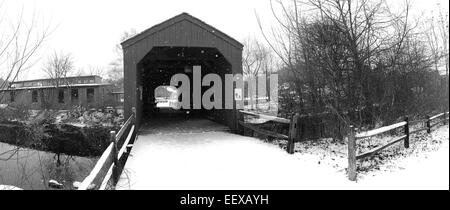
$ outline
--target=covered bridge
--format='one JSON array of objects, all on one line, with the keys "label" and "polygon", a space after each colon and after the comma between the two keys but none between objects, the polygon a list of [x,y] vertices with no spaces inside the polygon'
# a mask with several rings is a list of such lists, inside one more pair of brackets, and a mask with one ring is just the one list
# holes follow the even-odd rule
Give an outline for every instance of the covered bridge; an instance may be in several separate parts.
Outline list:
[{"label": "covered bridge", "polygon": [[[144,121],[151,120],[157,112],[154,107],[155,97],[154,90],[160,86],[168,86],[173,75],[182,73],[188,75],[192,82],[192,66],[201,66],[202,77],[210,73],[218,74],[222,79],[222,97],[230,97],[225,95],[225,74],[242,74],[242,55],[243,45],[234,39],[202,21],[186,13],[183,13],[153,27],[127,40],[122,43],[124,54],[124,101],[125,117],[128,118],[135,109],[136,113],[138,126]],[[239,113],[236,109],[235,99],[232,95],[234,105],[232,110],[207,110],[203,109],[190,111],[202,117],[208,118],[227,126],[233,131],[236,131],[239,117]],[[210,87],[202,87],[202,93]],[[193,88],[191,88],[191,102]],[[225,98],[221,101],[225,104]]]}]

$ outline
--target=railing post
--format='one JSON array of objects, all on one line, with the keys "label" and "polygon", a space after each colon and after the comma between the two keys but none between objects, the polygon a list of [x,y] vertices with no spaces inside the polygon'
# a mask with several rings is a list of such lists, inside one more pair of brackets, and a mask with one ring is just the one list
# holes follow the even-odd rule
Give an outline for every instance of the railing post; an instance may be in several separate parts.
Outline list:
[{"label": "railing post", "polygon": [[132,113],[133,121],[132,121],[134,125],[136,122],[136,108],[134,107],[132,107]]},{"label": "railing post", "polygon": [[110,134],[110,139],[111,143],[113,143],[112,153],[114,162],[114,164],[112,172],[112,178],[114,185],[117,183],[120,175],[119,172],[119,165],[118,154],[116,137],[116,133],[115,131],[111,131]]},{"label": "railing post", "polygon": [[427,118],[426,124],[427,128],[427,133],[430,134],[431,132],[431,121],[429,116],[428,115],[426,116]]},{"label": "railing post", "polygon": [[404,128],[404,131],[406,136],[404,142],[404,146],[405,148],[409,148],[410,146],[410,136],[409,132],[410,134],[409,129],[409,118],[407,117],[405,118],[406,124]]},{"label": "railing post", "polygon": [[287,148],[287,152],[290,154],[294,154],[295,146],[295,138],[297,137],[298,127],[298,120],[300,116],[297,112],[292,118],[290,123],[288,141]]},{"label": "railing post", "polygon": [[350,126],[350,132],[348,138],[348,176],[349,180],[354,181],[356,181],[357,174],[356,173],[356,168],[357,170],[356,163],[356,142],[354,126]]}]

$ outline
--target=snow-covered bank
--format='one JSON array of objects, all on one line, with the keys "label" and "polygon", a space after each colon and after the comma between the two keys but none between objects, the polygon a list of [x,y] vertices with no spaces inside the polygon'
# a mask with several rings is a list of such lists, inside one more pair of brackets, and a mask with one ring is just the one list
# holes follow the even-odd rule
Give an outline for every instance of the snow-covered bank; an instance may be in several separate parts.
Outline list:
[{"label": "snow-covered bank", "polygon": [[18,122],[26,124],[62,124],[71,125],[77,127],[117,127],[124,123],[123,109],[117,109],[97,110],[93,109],[89,110],[81,107],[75,107],[71,110],[30,110],[23,108],[17,108],[13,110],[0,110],[0,121],[11,122]]}]

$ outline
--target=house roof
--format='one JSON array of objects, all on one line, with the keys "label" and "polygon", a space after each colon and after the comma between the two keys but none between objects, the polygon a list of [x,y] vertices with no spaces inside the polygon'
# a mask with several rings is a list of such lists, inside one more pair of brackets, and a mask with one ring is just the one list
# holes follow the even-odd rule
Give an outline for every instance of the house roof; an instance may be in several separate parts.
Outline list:
[{"label": "house roof", "polygon": [[188,21],[193,24],[197,25],[202,28],[233,46],[237,48],[242,50],[244,45],[238,41],[217,29],[197,18],[192,16],[187,13],[183,13],[172,18],[154,26],[140,33],[135,36],[128,39],[121,43],[123,48],[126,48],[135,44],[140,41],[161,31],[182,21]]}]

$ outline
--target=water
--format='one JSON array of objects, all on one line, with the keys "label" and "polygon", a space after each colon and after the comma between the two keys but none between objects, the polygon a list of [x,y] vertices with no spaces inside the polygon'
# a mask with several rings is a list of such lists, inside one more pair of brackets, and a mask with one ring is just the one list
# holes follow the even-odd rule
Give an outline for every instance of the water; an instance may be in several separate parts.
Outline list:
[{"label": "water", "polygon": [[47,190],[51,189],[48,185],[49,180],[55,180],[64,185],[63,189],[69,190],[73,189],[73,182],[78,181],[82,181],[89,173],[95,165],[97,158],[90,158],[62,155],[58,155],[54,153],[35,150],[15,146],[0,142],[0,185],[10,185],[29,190]]}]

